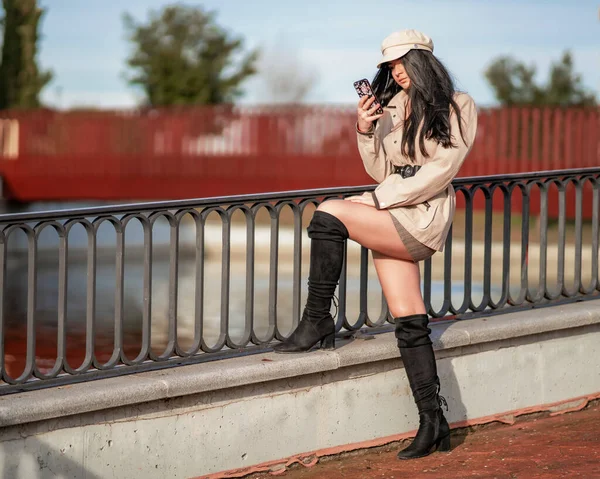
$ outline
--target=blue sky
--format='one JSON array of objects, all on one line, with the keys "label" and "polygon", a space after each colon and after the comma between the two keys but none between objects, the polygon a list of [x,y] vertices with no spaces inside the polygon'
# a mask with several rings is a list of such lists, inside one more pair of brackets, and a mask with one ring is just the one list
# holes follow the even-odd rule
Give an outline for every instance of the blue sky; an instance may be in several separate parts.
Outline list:
[{"label": "blue sky", "polygon": [[[573,52],[576,69],[582,76],[586,85],[600,97],[600,29],[599,2],[589,0],[428,0],[402,1],[305,0],[298,2],[280,0],[207,0],[203,2],[181,2],[190,5],[200,5],[217,13],[217,23],[245,40],[246,48],[259,47],[273,58],[285,55],[294,66],[289,72],[310,72],[316,81],[306,100],[311,103],[349,104],[357,101],[352,82],[363,77],[372,78],[380,51],[381,40],[391,32],[407,28],[422,30],[433,38],[436,54],[456,77],[459,88],[468,91],[480,105],[494,105],[493,94],[482,74],[491,60],[500,55],[509,55],[538,67],[538,80],[544,81],[551,62],[559,59],[565,48]],[[126,11],[139,20],[146,20],[149,9],[157,10],[173,2],[162,0],[129,0],[125,2],[113,0],[38,0],[48,10],[41,27],[42,37],[39,59],[42,68],[52,68],[56,77],[43,93],[44,101],[59,107],[79,106],[126,107],[135,105],[140,96],[124,80],[125,60],[130,50],[122,23],[122,14]],[[241,103],[262,103],[271,100],[266,92],[265,70],[243,85],[246,92]]]}]

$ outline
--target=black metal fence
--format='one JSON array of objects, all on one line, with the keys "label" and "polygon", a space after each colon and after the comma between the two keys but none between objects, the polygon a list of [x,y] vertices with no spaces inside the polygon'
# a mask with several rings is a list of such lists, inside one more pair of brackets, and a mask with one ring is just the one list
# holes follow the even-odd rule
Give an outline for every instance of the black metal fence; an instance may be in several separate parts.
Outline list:
[{"label": "black metal fence", "polygon": [[[354,187],[140,204],[0,216],[0,361],[2,378],[0,394],[221,358],[267,350],[271,342],[281,340],[297,325],[302,307],[307,263],[305,227],[319,201],[361,193],[375,187]],[[599,234],[599,168],[583,169],[458,179],[453,184],[457,194],[457,215],[443,252],[426,261],[422,269],[423,293],[428,313],[435,318],[467,317],[599,297],[600,289],[598,270]],[[338,292],[337,330],[343,335],[366,327],[373,331],[386,330],[389,312],[371,271],[368,251],[359,247],[343,269]]]}]

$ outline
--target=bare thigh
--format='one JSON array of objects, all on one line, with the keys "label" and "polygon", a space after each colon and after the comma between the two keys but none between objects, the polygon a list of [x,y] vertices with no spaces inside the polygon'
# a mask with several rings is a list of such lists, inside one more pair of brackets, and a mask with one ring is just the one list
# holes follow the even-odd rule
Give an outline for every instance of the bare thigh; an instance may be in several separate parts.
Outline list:
[{"label": "bare thigh", "polygon": [[349,233],[350,239],[371,250],[379,252],[387,256],[413,262],[411,257],[399,236],[389,212],[385,210],[378,210],[373,207],[344,200],[330,200],[321,204],[317,209],[333,215],[343,222]]},{"label": "bare thigh", "polygon": [[422,314],[426,312],[425,306],[422,297],[420,284],[421,280],[419,267],[418,263],[395,258],[373,250],[373,259],[380,283],[389,308],[390,314],[395,318],[415,314]]}]

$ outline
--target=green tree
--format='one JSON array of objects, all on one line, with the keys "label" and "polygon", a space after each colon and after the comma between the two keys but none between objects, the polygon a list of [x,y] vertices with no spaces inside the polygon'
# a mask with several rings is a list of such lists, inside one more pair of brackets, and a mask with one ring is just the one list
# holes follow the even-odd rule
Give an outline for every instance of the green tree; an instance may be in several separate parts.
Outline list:
[{"label": "green tree", "polygon": [[132,73],[127,79],[130,84],[141,88],[149,105],[156,106],[199,104],[211,105],[231,102],[242,93],[240,86],[244,79],[256,72],[255,65],[257,57],[257,51],[246,53],[242,52],[243,43],[241,39],[231,37],[227,31],[215,24],[213,12],[205,12],[200,8],[174,4],[165,8],[160,12],[151,11],[148,24],[137,24],[130,14],[124,14],[123,19],[128,38],[133,43],[133,51],[126,62]]},{"label": "green tree", "polygon": [[4,32],[0,68],[0,109],[9,108],[35,108],[40,106],[39,96],[41,91],[52,78],[52,73],[48,71],[40,72],[36,63],[37,45],[39,38],[38,31],[39,23],[44,13],[44,9],[39,8],[36,0],[3,0],[5,15],[3,22]]},{"label": "green tree", "polygon": [[486,78],[492,87],[497,99],[502,105],[511,106],[522,106],[526,105],[537,106],[592,106],[596,104],[596,99],[594,94],[586,90],[582,83],[581,75],[575,73],[571,54],[566,50],[560,61],[553,63],[550,68],[549,81],[544,85],[535,84],[536,67],[528,66],[508,56],[498,58],[489,66],[485,73]]}]

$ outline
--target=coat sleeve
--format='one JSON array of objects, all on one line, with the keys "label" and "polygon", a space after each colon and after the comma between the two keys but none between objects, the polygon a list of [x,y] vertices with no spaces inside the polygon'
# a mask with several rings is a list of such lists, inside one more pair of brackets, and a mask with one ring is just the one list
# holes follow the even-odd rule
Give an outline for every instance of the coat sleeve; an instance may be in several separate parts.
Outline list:
[{"label": "coat sleeve", "polygon": [[475,104],[471,97],[465,94],[456,99],[461,112],[463,125],[464,141],[460,133],[457,116],[452,112],[450,118],[451,134],[455,147],[445,148],[439,144],[414,176],[405,179],[395,173],[389,176],[374,190],[374,199],[378,209],[413,205],[422,203],[432,198],[446,189],[455,177],[472,146],[475,138],[477,126],[477,113]]},{"label": "coat sleeve", "polygon": [[391,173],[391,165],[387,159],[380,135],[380,129],[376,127],[365,133],[361,132],[356,127],[358,148],[365,170],[377,183],[381,183]]}]

